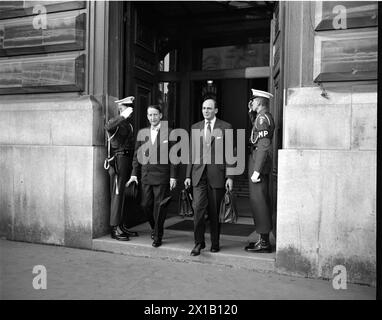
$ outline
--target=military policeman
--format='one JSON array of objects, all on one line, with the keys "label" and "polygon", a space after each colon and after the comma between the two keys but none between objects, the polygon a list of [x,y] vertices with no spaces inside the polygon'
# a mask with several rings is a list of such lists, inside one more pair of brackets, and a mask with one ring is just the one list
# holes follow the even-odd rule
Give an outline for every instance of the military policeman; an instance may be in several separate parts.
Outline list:
[{"label": "military policeman", "polygon": [[133,112],[134,100],[134,96],[130,96],[123,99],[116,101],[118,108],[118,115],[112,118],[106,123],[105,127],[108,137],[108,158],[105,162],[105,169],[109,170],[110,178],[111,196],[110,217],[111,237],[116,240],[127,241],[130,236],[138,236],[138,233],[128,230],[126,226],[126,217],[123,211],[123,198],[125,185],[130,176],[132,168],[132,161],[134,150],[134,132],[132,124],[131,116]]},{"label": "military policeman", "polygon": [[267,92],[259,90],[251,89],[252,95],[248,104],[251,121],[253,125],[250,138],[251,151],[248,162],[249,188],[250,206],[256,229],[256,232],[261,235],[257,242],[252,242],[244,248],[249,252],[273,252],[269,240],[269,234],[272,228],[272,219],[270,207],[269,186],[269,177],[272,166],[271,152],[273,132],[275,127],[273,118],[269,111],[269,99],[274,96]]}]

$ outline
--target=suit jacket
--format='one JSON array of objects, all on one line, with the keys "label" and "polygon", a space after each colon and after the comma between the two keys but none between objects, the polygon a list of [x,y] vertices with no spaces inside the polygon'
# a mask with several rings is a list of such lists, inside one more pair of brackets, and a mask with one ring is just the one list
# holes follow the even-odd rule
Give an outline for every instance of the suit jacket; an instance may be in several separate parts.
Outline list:
[{"label": "suit jacket", "polygon": [[[150,133],[150,127],[142,129],[138,132],[133,160],[133,166],[132,175],[138,177],[143,184],[155,185],[164,184],[169,184],[170,178],[177,178],[177,166],[170,163],[169,152],[174,142],[169,141],[169,133],[171,130],[169,127],[167,135],[163,129],[163,124],[158,132],[155,142],[152,144]],[[138,137],[145,137],[145,141],[139,141]],[[167,160],[167,163],[161,164],[161,160]],[[143,164],[142,160],[146,161]]]},{"label": "suit jacket", "polygon": [[[210,185],[214,188],[224,188],[225,184],[226,178],[234,178],[227,174],[227,165],[225,161],[225,129],[232,129],[232,125],[217,118],[213,130],[217,130],[217,134],[212,136],[210,148],[211,154],[210,164],[203,163],[203,148],[209,148],[205,146],[204,131],[205,119],[191,126],[190,155],[190,160],[186,170],[186,178],[191,178],[192,184],[193,186],[197,186],[205,168]],[[198,145],[194,139],[200,139],[200,149],[199,155],[196,149]],[[194,136],[192,132],[200,132],[200,137]]]}]

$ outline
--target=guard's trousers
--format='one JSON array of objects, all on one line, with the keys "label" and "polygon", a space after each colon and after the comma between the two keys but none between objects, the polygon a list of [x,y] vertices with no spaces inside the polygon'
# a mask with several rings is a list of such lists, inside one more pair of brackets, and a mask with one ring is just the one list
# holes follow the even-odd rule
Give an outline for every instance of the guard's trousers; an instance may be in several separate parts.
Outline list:
[{"label": "guard's trousers", "polygon": [[260,234],[264,234],[269,233],[272,229],[272,219],[270,206],[269,185],[269,174],[260,174],[260,182],[254,184],[250,179],[253,173],[254,169],[254,161],[252,157],[253,156],[249,156],[248,163],[249,189],[250,206],[252,214],[254,221],[256,232]]},{"label": "guard's trousers", "polygon": [[116,158],[115,166],[109,168],[110,180],[111,199],[110,214],[110,226],[117,226],[124,222],[126,218],[125,216],[126,214],[123,210],[122,206],[125,186],[126,183],[130,177],[132,169],[132,158],[126,155],[117,155]]}]

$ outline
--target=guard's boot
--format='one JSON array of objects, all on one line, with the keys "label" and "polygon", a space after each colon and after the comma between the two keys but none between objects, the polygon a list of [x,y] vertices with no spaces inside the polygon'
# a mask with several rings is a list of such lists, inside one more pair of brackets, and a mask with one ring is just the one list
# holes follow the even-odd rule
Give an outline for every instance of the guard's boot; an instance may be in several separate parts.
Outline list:
[{"label": "guard's boot", "polygon": [[134,231],[132,231],[128,230],[127,226],[123,224],[122,224],[119,226],[121,231],[126,234],[130,237],[136,237],[138,236],[138,232]]},{"label": "guard's boot", "polygon": [[272,252],[272,248],[270,243],[269,240],[266,240],[262,238],[261,238],[255,243],[253,242],[249,243],[249,245],[245,247],[245,251],[259,253],[270,253]]},{"label": "guard's boot", "polygon": [[117,226],[115,226],[111,228],[111,238],[121,241],[128,241],[130,240],[128,235],[127,234],[120,231],[119,231]]}]

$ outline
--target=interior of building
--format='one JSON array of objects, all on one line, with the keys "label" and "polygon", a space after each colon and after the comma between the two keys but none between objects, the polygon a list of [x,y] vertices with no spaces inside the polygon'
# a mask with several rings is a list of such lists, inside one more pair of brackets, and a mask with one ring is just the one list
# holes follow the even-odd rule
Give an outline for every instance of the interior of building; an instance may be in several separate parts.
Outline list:
[{"label": "interior of building", "polygon": [[[123,55],[124,59],[123,67],[125,72],[123,92],[127,95],[134,92],[138,112],[135,113],[135,123],[140,128],[148,125],[145,106],[152,103],[161,103],[163,107],[164,119],[169,120],[169,127],[189,129],[192,124],[202,119],[201,106],[204,98],[209,95],[216,99],[218,106],[218,117],[231,123],[234,129],[246,129],[246,142],[251,126],[247,113],[247,106],[251,88],[268,91],[272,91],[270,58],[271,50],[271,23],[276,4],[272,1],[225,1],[191,2],[132,2],[133,6],[126,6],[124,16],[126,27],[123,35],[125,42]],[[253,224],[248,201],[248,184],[247,171],[235,177],[234,188],[239,214],[245,224]],[[177,194],[183,186],[185,165],[180,170],[178,186],[168,212],[168,217],[177,215]],[[133,225],[141,223],[143,218],[129,217]]]}]

